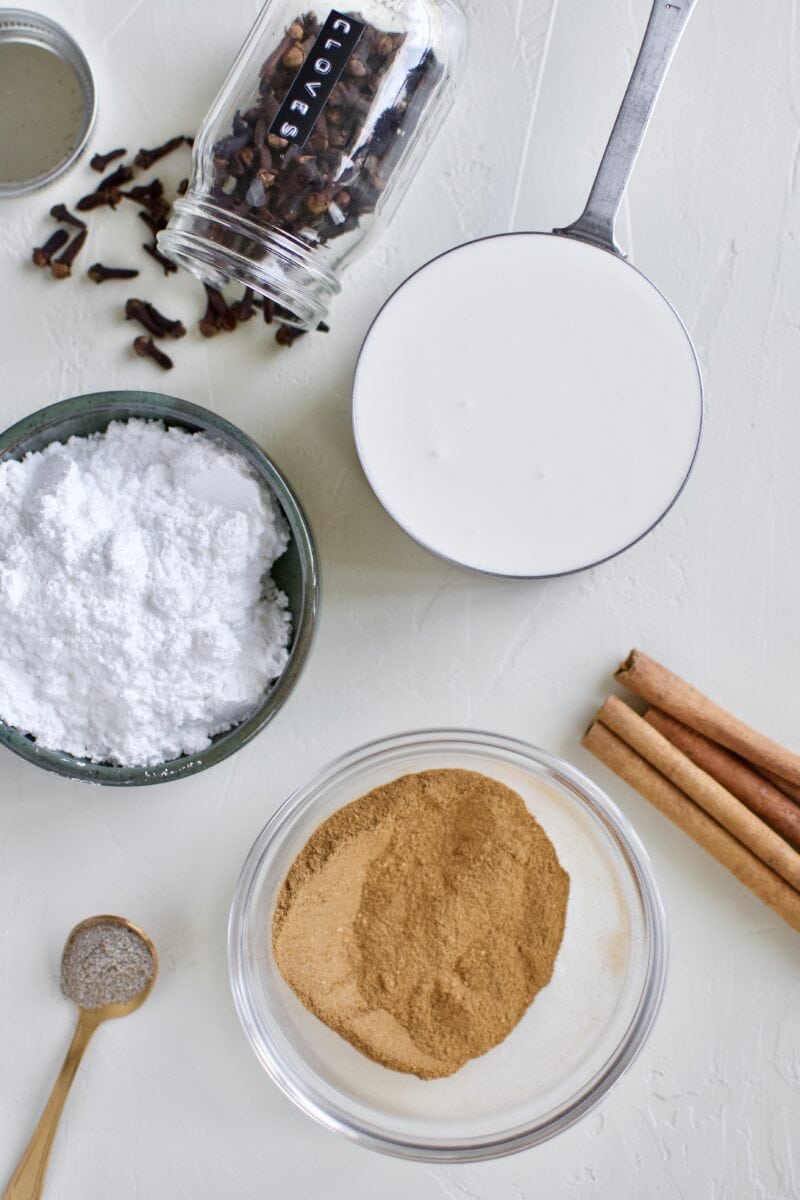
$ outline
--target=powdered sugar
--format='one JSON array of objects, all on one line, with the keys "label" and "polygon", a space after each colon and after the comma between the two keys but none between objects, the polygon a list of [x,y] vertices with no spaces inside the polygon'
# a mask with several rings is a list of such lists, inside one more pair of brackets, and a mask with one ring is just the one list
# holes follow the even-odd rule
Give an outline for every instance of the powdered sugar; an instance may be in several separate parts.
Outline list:
[{"label": "powdered sugar", "polygon": [[123,765],[149,766],[206,748],[211,738],[245,718],[287,664],[291,622],[286,597],[274,587],[267,573],[289,544],[288,528],[275,500],[259,482],[244,459],[205,434],[194,434],[154,421],[113,422],[105,433],[54,444],[0,467],[0,719],[34,736],[44,746],[94,760]]}]

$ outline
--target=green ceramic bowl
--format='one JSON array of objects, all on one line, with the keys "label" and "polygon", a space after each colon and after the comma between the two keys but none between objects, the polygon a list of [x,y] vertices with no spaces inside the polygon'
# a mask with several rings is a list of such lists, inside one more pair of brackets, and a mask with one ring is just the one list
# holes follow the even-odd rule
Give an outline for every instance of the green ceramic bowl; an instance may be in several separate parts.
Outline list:
[{"label": "green ceramic bowl", "polygon": [[271,571],[276,584],[286,593],[293,619],[293,640],[286,669],[250,716],[236,727],[214,738],[208,749],[197,755],[181,757],[154,767],[130,768],[94,763],[39,746],[34,739],[0,722],[0,743],[37,765],[60,775],[98,784],[124,786],[138,786],[167,782],[195,774],[222,761],[250,741],[277,713],[297,681],[311,647],[319,605],[319,575],[315,544],[305,516],[286,478],[252,440],[232,424],[207,409],[173,398],[150,392],[124,391],[99,393],[72,398],[35,412],[0,435],[0,461],[43,449],[48,443],[104,431],[111,421],[133,418],[159,419],[192,432],[207,432],[243,456],[277,498],[292,534],[288,549]]}]

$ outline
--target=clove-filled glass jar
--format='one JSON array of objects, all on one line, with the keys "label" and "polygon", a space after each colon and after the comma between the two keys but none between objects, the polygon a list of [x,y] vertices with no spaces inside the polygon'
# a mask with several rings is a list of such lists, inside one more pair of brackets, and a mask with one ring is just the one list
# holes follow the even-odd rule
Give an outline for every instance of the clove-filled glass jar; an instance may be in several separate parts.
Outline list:
[{"label": "clove-filled glass jar", "polygon": [[313,329],[323,320],[340,285],[340,272],[386,225],[450,104],[452,80],[465,43],[465,22],[456,0],[362,0],[357,9],[332,10],[321,0],[271,0],[261,12],[195,141],[192,172],[187,194],[175,204],[172,220],[158,238],[160,250],[206,282],[220,286],[233,279],[271,299],[281,320],[302,329]]}]

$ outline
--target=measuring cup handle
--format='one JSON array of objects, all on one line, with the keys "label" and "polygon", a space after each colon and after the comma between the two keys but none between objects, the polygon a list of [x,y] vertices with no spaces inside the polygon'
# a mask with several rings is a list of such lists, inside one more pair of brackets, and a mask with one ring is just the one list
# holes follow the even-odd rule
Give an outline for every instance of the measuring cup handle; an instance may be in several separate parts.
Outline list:
[{"label": "measuring cup handle", "polygon": [[617,246],[614,235],[616,217],[666,74],[684,29],[697,0],[655,0],[637,60],[583,213],[572,225],[554,232],[586,241],[625,257]]}]

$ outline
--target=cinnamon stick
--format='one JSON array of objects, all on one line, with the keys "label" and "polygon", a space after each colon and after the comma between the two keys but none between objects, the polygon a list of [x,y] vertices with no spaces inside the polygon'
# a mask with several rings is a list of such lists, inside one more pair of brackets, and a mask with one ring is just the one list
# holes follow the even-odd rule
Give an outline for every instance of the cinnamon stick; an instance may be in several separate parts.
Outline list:
[{"label": "cinnamon stick", "polygon": [[713,857],[796,931],[800,932],[800,895],[645,760],[607,727],[595,720],[583,739],[583,745]]},{"label": "cinnamon stick", "polygon": [[618,681],[641,698],[761,768],[772,772],[800,788],[800,757],[758,732],[719,706],[685,681],[640,651],[634,649],[614,675]]},{"label": "cinnamon stick", "polygon": [[779,835],[742,804],[729,792],[703,771],[633,710],[617,697],[610,697],[598,712],[596,720],[610,729],[768,866],[800,893],[800,855]]},{"label": "cinnamon stick", "polygon": [[725,749],[656,708],[650,708],[643,718],[657,730],[702,770],[712,777],[791,844],[800,851],[800,808],[780,790],[742,760]]},{"label": "cinnamon stick", "polygon": [[765,778],[786,795],[796,801],[800,802],[800,786],[793,785],[771,771],[764,769],[763,774]]}]

